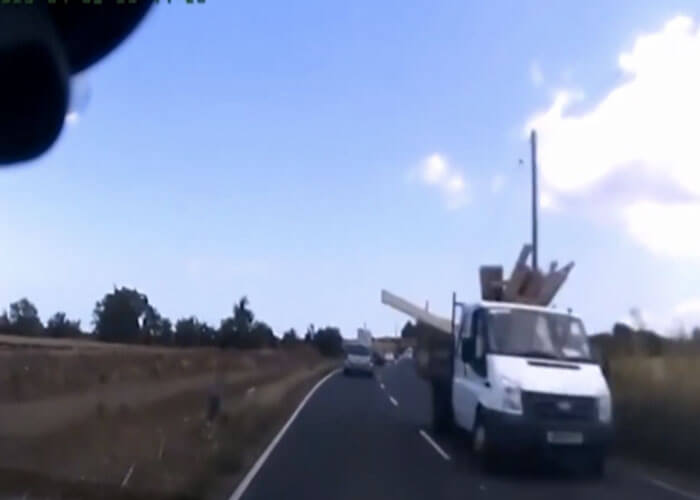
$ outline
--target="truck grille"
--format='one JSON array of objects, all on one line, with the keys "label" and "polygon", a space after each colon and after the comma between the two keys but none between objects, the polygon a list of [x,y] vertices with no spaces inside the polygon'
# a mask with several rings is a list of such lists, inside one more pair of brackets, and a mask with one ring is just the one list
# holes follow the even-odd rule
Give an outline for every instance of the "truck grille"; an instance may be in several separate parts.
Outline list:
[{"label": "truck grille", "polygon": [[553,421],[593,421],[597,419],[597,406],[596,399],[591,397],[565,396],[523,391],[522,395],[523,403],[523,407],[525,414],[533,417],[538,420]]}]

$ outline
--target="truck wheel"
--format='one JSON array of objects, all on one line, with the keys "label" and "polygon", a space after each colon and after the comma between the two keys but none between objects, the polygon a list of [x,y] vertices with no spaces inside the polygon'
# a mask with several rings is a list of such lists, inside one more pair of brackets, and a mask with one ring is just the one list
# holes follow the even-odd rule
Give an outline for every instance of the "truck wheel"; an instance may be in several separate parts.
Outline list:
[{"label": "truck wheel", "polygon": [[432,392],[433,414],[433,429],[436,434],[446,434],[453,428],[453,418],[451,402],[451,395],[447,389],[440,384],[434,384]]},{"label": "truck wheel", "polygon": [[593,478],[598,479],[603,479],[605,475],[606,469],[606,457],[603,455],[594,455],[590,460],[589,464],[589,468],[590,474]]},{"label": "truck wheel", "polygon": [[476,459],[480,468],[485,472],[490,473],[495,471],[496,467],[496,458],[489,439],[489,433],[481,415],[477,414],[476,421],[471,436],[471,444],[472,452]]}]

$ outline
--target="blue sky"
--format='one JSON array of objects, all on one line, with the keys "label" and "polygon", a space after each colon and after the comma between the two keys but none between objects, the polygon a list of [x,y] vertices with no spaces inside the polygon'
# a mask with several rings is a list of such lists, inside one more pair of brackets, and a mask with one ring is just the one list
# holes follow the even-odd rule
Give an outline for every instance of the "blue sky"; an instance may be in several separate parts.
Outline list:
[{"label": "blue sky", "polygon": [[[557,302],[580,313],[592,331],[604,330],[635,306],[659,329],[700,318],[700,244],[683,238],[691,229],[663,224],[667,212],[694,220],[698,190],[662,202],[650,185],[700,186],[679,180],[696,157],[669,139],[642,158],[627,158],[616,150],[591,159],[602,169],[593,181],[578,179],[568,155],[588,158],[583,151],[609,151],[607,138],[621,134],[629,145],[641,142],[614,110],[606,113],[605,100],[641,74],[655,73],[656,59],[642,59],[649,71],[626,70],[618,58],[648,33],[668,34],[665,24],[683,14],[692,25],[678,27],[692,56],[700,11],[696,2],[621,1],[617,2],[308,2],[292,5],[210,1],[203,5],[158,5],[128,42],[79,79],[91,97],[51,151],[29,165],[0,171],[0,277],[0,305],[26,295],[37,304],[43,320],[58,309],[89,323],[94,303],[115,284],[139,288],[164,315],[175,318],[193,314],[216,325],[240,295],[248,295],[255,313],[279,332],[291,326],[303,331],[308,323],[339,325],[348,336],[364,322],[377,334],[393,333],[406,319],[378,303],[383,287],[447,313],[452,289],[465,299],[477,298],[477,266],[489,262],[511,266],[521,245],[529,238],[529,172],[517,162],[529,154],[525,129],[530,122],[542,127],[543,185],[548,203],[541,213],[541,260],[576,261],[576,267]],[[653,102],[662,103],[673,90],[673,81],[653,86]],[[429,177],[431,154],[444,171],[440,179]],[[566,112],[556,115],[557,97],[568,101]],[[593,132],[602,123],[612,131],[606,136]],[[698,66],[698,58],[671,69]],[[653,121],[653,107],[639,120]],[[664,247],[653,236],[663,230]]]}]

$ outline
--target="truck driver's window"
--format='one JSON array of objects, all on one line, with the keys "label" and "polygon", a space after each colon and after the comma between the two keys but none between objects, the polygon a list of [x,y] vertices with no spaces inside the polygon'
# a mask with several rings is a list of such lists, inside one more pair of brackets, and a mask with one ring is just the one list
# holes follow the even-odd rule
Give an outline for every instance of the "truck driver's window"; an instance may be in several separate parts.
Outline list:
[{"label": "truck driver's window", "polygon": [[474,372],[481,376],[486,376],[485,349],[485,340],[486,318],[485,311],[480,309],[474,312],[472,327],[472,333],[473,349],[471,363]]}]

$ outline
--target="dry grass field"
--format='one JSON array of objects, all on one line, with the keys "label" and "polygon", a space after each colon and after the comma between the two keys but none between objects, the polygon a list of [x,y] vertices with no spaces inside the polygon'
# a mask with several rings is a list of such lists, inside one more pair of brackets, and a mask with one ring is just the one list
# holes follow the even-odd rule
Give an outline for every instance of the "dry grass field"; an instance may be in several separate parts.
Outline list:
[{"label": "dry grass field", "polygon": [[[301,398],[307,386],[335,366],[310,348],[243,351],[202,348],[186,349],[115,345],[80,340],[63,341],[0,336],[0,456],[0,494],[34,497],[109,498],[203,498],[220,488],[229,488],[259,447]],[[216,378],[221,381],[222,411],[212,424],[205,419],[209,392]]]}]

